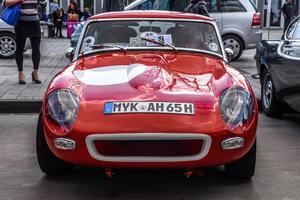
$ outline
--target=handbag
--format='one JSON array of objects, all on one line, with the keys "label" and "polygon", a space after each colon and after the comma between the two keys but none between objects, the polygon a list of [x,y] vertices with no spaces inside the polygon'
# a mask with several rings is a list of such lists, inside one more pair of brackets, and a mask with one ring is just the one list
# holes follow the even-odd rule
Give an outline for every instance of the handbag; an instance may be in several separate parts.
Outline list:
[{"label": "handbag", "polygon": [[5,7],[5,8],[1,14],[0,18],[5,22],[10,25],[15,26],[17,25],[20,15],[21,10],[21,6],[20,4],[16,4],[16,5],[8,7]]}]

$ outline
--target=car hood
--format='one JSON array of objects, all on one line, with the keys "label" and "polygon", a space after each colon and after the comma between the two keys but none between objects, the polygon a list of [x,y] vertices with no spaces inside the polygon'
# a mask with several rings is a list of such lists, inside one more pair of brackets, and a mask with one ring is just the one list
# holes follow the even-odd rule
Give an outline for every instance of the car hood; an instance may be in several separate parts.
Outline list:
[{"label": "car hood", "polygon": [[177,94],[198,94],[202,93],[211,94],[218,96],[221,90],[231,84],[230,79],[225,68],[225,63],[221,60],[214,57],[202,54],[181,54],[177,55],[165,53],[159,54],[155,53],[140,53],[138,54],[130,53],[113,54],[99,55],[86,58],[77,61],[72,72],[76,79],[83,85],[84,93],[82,93],[86,99],[90,99],[93,95],[88,93],[98,93],[94,91],[112,91],[129,94],[134,96],[138,93],[156,94],[160,93]]},{"label": "car hood", "polygon": [[[150,131],[163,132],[193,131],[202,132],[208,132],[212,131],[211,127],[215,127],[219,130],[224,129],[224,123],[221,118],[219,112],[219,99],[223,91],[228,88],[237,85],[248,88],[248,84],[243,76],[220,59],[210,55],[195,53],[180,53],[177,55],[173,53],[167,53],[129,52],[125,53],[109,53],[83,58],[73,63],[62,72],[55,77],[51,83],[47,93],[48,94],[57,89],[66,88],[73,90],[80,96],[80,107],[78,119],[75,128],[82,131],[88,127],[95,127],[88,130],[91,132],[114,132],[121,131],[115,126],[109,126],[115,123],[120,124],[123,132],[146,132]],[[157,114],[123,115],[109,116],[103,115],[105,102],[118,102],[119,101],[160,102],[193,103],[195,107],[195,116],[164,114]],[[97,118],[96,122],[90,118]],[[174,124],[171,128],[168,124]]]}]

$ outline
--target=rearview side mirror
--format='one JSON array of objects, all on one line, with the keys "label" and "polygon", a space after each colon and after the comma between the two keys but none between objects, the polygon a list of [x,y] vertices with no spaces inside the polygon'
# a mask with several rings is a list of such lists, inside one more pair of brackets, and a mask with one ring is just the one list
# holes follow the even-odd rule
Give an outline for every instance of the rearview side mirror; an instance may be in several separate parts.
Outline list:
[{"label": "rearview side mirror", "polygon": [[233,59],[234,55],[234,54],[233,50],[229,48],[225,48],[225,52],[227,57],[228,62],[229,62]]},{"label": "rearview side mirror", "polygon": [[70,47],[69,47],[66,52],[65,55],[70,61],[72,61],[74,57],[75,49],[76,48]]}]

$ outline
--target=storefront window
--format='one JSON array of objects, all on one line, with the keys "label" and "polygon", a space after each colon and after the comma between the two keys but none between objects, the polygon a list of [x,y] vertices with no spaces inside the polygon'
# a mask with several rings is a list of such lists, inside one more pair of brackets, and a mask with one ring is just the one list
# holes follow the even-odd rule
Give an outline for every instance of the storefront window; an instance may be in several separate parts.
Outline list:
[{"label": "storefront window", "polygon": [[281,9],[282,1],[280,0],[273,0],[271,1],[271,5],[270,22],[270,26],[277,26],[279,27],[281,23]]}]

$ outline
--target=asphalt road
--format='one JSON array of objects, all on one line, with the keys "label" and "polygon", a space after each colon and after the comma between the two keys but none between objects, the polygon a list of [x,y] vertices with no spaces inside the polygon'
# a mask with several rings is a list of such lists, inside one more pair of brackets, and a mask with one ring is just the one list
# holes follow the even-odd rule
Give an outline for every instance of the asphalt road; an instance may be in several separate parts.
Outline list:
[{"label": "asphalt road", "polygon": [[258,135],[258,157],[256,173],[251,182],[245,182],[229,178],[224,173],[222,167],[217,167],[206,170],[204,177],[194,177],[186,179],[181,171],[163,170],[117,171],[113,179],[108,179],[100,168],[79,168],[74,173],[60,177],[48,177],[41,173],[37,165],[35,149],[35,131],[37,119],[37,115],[0,115],[0,200],[40,200],[52,199],[56,200],[99,199],[126,199],[130,200],[141,199],[183,200],[187,199],[224,200],[252,199],[267,200],[300,200],[300,116],[291,116],[281,119],[270,119],[261,114],[259,122]]}]

